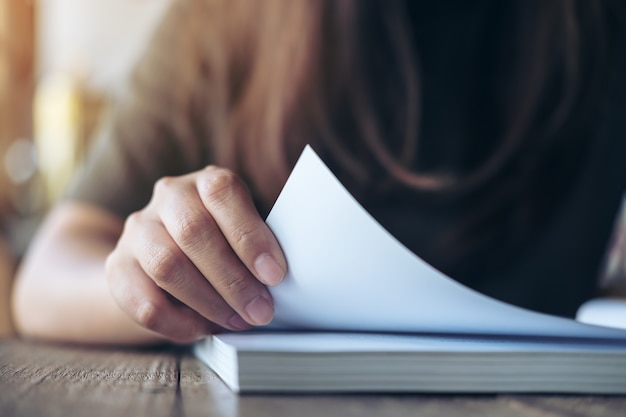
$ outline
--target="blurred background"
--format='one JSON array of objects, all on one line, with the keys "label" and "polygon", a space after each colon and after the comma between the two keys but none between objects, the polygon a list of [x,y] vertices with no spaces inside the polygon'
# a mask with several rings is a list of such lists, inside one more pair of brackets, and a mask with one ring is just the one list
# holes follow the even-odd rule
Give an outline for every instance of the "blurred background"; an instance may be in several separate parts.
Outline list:
[{"label": "blurred background", "polygon": [[53,202],[57,199],[88,148],[92,131],[129,73],[137,56],[147,41],[155,25],[171,0],[0,0],[0,297],[0,335],[9,330],[8,295],[12,273],[42,217]]}]

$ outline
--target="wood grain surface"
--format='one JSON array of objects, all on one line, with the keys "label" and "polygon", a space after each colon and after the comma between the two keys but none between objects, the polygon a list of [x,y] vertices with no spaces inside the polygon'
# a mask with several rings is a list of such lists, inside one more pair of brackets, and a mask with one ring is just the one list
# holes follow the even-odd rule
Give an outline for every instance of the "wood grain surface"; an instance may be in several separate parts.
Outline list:
[{"label": "wood grain surface", "polygon": [[613,417],[626,416],[626,396],[485,395],[481,396],[419,395],[235,395],[211,371],[198,361],[184,348],[145,349],[141,350],[53,345],[4,338],[0,343],[0,417],[23,416],[134,416],[217,416],[221,417],[340,416],[344,417],[393,416],[512,416],[558,417],[599,416]]}]

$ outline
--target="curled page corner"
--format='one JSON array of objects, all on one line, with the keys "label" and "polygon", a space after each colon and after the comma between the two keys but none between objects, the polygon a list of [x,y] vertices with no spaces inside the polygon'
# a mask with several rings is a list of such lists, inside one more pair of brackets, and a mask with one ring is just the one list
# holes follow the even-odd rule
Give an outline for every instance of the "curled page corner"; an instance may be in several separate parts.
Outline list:
[{"label": "curled page corner", "polygon": [[467,333],[471,334],[626,339],[626,331],[580,323],[574,320],[538,313],[507,304],[479,293],[457,282],[435,269],[405,247],[380,225],[348,192],[313,150],[307,145],[266,220],[280,243],[288,263],[288,274],[281,284],[270,289],[275,305],[275,317],[269,328],[320,330],[431,333]]}]

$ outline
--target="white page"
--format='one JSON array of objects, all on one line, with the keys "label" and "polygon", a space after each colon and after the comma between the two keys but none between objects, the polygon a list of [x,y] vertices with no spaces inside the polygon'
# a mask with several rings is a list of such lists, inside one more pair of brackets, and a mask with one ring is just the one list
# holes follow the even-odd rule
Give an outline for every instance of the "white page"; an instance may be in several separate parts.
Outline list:
[{"label": "white page", "polygon": [[340,183],[311,148],[306,147],[267,219],[267,223],[275,234],[287,258],[288,272],[284,282],[270,290],[275,302],[275,317],[270,326],[276,328],[407,332],[442,332],[500,334],[539,335],[581,337],[601,337],[626,339],[626,331],[582,324],[571,320],[528,311],[490,298],[460,284],[436,270],[407,249],[370,216]]},{"label": "white page", "polygon": [[502,338],[497,339],[450,336],[439,336],[408,334],[364,333],[286,332],[245,332],[221,334],[213,336],[213,342],[209,341],[200,342],[200,346],[214,343],[216,339],[226,344],[234,346],[238,351],[265,352],[300,352],[304,353],[337,352],[501,352],[555,352],[563,354],[569,352],[620,353],[622,362],[626,360],[626,347],[623,343],[605,344],[577,342],[562,343],[557,340]]}]

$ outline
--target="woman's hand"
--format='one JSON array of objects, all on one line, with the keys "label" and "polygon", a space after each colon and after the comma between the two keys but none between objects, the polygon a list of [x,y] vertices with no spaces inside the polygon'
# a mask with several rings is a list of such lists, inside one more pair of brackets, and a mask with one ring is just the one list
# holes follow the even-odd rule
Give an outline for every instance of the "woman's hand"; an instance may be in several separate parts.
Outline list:
[{"label": "woman's hand", "polygon": [[110,289],[119,306],[137,323],[174,341],[189,342],[220,329],[242,330],[269,323],[273,316],[273,305],[271,297],[265,285],[276,285],[283,279],[286,272],[286,262],[276,239],[256,210],[249,192],[241,180],[229,170],[211,166],[203,170],[185,176],[163,178],[157,182],[151,201],[144,209],[129,216],[117,245],[106,261],[106,274]]}]

